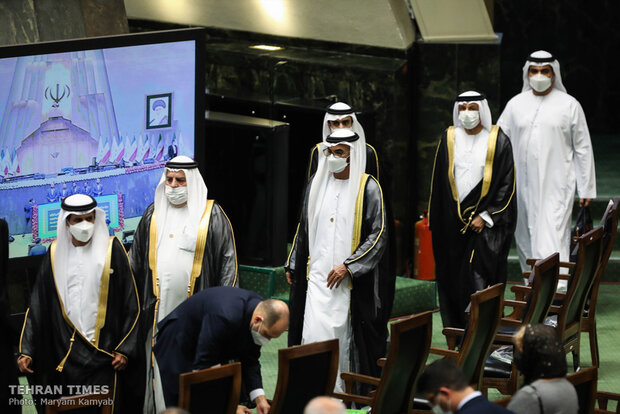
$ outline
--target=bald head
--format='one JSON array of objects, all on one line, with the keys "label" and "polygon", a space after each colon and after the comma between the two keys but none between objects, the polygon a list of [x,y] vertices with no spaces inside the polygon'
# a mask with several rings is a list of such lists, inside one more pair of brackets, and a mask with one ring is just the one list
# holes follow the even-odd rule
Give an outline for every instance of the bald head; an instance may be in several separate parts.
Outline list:
[{"label": "bald head", "polygon": [[289,309],[287,304],[281,300],[273,299],[268,299],[263,301],[259,302],[253,313],[251,321],[251,327],[260,323],[261,327],[259,331],[262,335],[269,339],[275,338],[279,337],[282,333],[288,329],[289,319]]},{"label": "bald head", "polygon": [[330,397],[324,396],[319,396],[311,400],[306,406],[304,410],[304,414],[346,414],[346,408],[344,404],[340,401],[336,399]]}]

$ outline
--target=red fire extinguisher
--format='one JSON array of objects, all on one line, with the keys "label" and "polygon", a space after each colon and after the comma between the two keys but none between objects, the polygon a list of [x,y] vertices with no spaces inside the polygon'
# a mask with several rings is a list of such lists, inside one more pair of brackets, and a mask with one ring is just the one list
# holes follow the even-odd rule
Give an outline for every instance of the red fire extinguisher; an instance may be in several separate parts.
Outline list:
[{"label": "red fire extinguisher", "polygon": [[420,218],[421,220],[417,221],[415,225],[414,246],[414,255],[413,259],[414,265],[414,270],[413,274],[414,278],[424,280],[435,280],[435,265],[432,246],[432,237],[428,221],[427,210],[424,210],[423,214]]}]

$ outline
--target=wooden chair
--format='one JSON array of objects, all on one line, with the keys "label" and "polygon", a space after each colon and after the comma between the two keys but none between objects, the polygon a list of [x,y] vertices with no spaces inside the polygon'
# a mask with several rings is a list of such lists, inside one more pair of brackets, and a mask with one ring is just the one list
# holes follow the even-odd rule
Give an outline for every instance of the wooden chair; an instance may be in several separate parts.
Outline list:
[{"label": "wooden chair", "polygon": [[[620,394],[603,391],[597,391],[597,401],[598,407],[594,409],[596,414],[620,414]],[[616,410],[612,412],[609,408],[609,402],[613,401],[616,405]]]},{"label": "wooden chair", "polygon": [[[534,264],[532,289],[527,301],[505,300],[504,304],[517,310],[511,317],[502,318],[495,340],[495,345],[507,344],[512,345],[512,337],[520,327],[526,324],[539,324],[545,321],[554,298],[558,282],[559,272],[559,253],[554,253],[553,255],[538,261]],[[505,395],[512,395],[518,388],[522,379],[515,365],[489,357],[486,362],[484,370],[483,387],[483,393],[489,388],[495,388]],[[519,319],[512,317],[516,314],[524,315]]]},{"label": "wooden chair", "polygon": [[192,413],[234,414],[239,403],[241,386],[241,363],[237,362],[229,364],[208,368],[197,371],[180,374],[179,381],[179,399],[178,406]]},{"label": "wooden chair", "polygon": [[[555,297],[558,304],[551,305],[550,312],[557,320],[557,330],[567,353],[573,353],[573,367],[576,372],[580,364],[579,354],[580,344],[581,321],[587,299],[596,277],[600,264],[602,243],[603,227],[598,227],[578,238],[577,242],[578,248],[577,263],[560,262],[560,267],[569,267],[573,272],[567,277],[568,281],[568,288],[566,293],[556,293]],[[531,286],[513,286],[513,292],[521,297],[531,292]],[[528,259],[527,263],[532,263],[532,259]],[[560,275],[561,280],[564,275]]]},{"label": "wooden chair", "polygon": [[[424,312],[392,323],[390,327],[390,344],[386,359],[382,358],[378,362],[383,368],[381,377],[377,378],[355,373],[342,373],[341,376],[345,382],[346,393],[334,393],[334,397],[342,399],[346,403],[356,402],[354,403],[370,406],[373,414],[403,414],[412,409],[413,398],[416,382],[426,363],[432,336],[432,312]],[[378,387],[367,396],[352,394],[353,385],[357,382]]]},{"label": "wooden chair", "polygon": [[278,373],[276,387],[271,405],[270,414],[302,413],[306,404],[314,397],[324,395],[332,395],[335,384],[338,368],[339,345],[337,339],[301,345],[278,350]]},{"label": "wooden chair", "polygon": [[602,244],[602,252],[599,267],[591,288],[589,298],[585,308],[581,322],[581,332],[588,333],[591,355],[592,365],[598,367],[600,363],[596,325],[596,308],[599,286],[614,246],[615,239],[618,225],[618,214],[617,210],[619,201],[618,199],[609,204],[602,218],[600,225],[603,229]]},{"label": "wooden chair", "polygon": [[482,390],[483,370],[502,317],[504,298],[504,284],[498,284],[472,294],[468,325],[465,329],[453,328],[444,328],[442,332],[445,336],[462,337],[462,344],[458,350],[450,349],[431,348],[429,352],[451,358],[456,358],[456,364],[460,366],[472,386],[477,389]]},{"label": "wooden chair", "polygon": [[567,379],[573,384],[577,392],[579,407],[578,414],[593,414],[595,411],[595,406],[597,395],[598,367],[589,367],[567,375]]},{"label": "wooden chair", "polygon": [[47,403],[45,410],[46,414],[52,414],[69,411],[78,411],[87,408],[100,407],[100,414],[111,414],[113,408],[111,395],[108,392],[103,394],[87,394],[60,398]]},{"label": "wooden chair", "polygon": [[551,312],[557,313],[557,324],[556,328],[567,353],[571,352],[573,356],[573,367],[576,372],[580,365],[580,344],[581,322],[586,302],[591,288],[596,277],[600,262],[602,242],[603,228],[599,227],[585,234],[578,239],[578,256],[574,271],[569,282],[566,294],[558,294],[562,300],[562,304],[558,306],[552,305]]}]

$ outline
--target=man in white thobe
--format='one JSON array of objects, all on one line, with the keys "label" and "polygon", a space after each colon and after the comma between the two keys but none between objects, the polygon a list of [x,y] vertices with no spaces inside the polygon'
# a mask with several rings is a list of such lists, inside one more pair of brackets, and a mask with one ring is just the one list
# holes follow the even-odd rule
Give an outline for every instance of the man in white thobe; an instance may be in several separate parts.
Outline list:
[{"label": "man in white thobe", "polygon": [[[321,145],[318,166],[305,193],[299,226],[286,267],[288,281],[292,284],[290,300],[292,322],[289,326],[289,346],[339,338],[339,371],[353,371],[378,376],[376,360],[384,355],[387,332],[386,310],[391,308],[392,293],[382,289],[385,284],[387,265],[383,260],[388,241],[388,231],[381,188],[374,178],[363,172],[366,152],[364,139],[350,129],[338,129],[330,134]],[[335,390],[343,391],[343,382],[338,375]]]},{"label": "man in white thobe", "polygon": [[592,146],[585,115],[578,101],[567,93],[562,83],[559,63],[550,53],[541,50],[530,54],[523,68],[523,91],[509,101],[497,123],[511,140],[514,149],[517,177],[518,218],[515,236],[522,271],[529,270],[524,261],[528,258],[542,258],[559,251],[561,260],[567,261],[569,257],[571,216],[575,190],[579,193],[580,205],[588,205],[596,195],[595,170]]},{"label": "man in white thobe", "polygon": [[146,391],[136,385],[136,399],[144,399],[144,413],[158,412],[164,407],[162,393],[153,390],[153,379],[158,386],[158,379],[155,361],[151,359],[151,348],[156,339],[156,325],[181,303],[195,293],[213,286],[237,286],[237,266],[235,242],[232,226],[222,207],[214,200],[209,200],[207,187],[198,169],[198,163],[186,156],[177,156],[167,162],[155,192],[154,201],[144,213],[136,230],[130,254],[131,265],[138,285],[143,312],[141,319],[141,334],[145,344],[144,357],[140,360],[145,367],[136,368],[136,372],[146,370]]}]

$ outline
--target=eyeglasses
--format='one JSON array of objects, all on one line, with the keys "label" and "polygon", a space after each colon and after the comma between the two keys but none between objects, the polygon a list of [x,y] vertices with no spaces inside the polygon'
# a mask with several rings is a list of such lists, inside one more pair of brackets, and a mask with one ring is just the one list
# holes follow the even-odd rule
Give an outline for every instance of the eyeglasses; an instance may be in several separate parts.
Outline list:
[{"label": "eyeglasses", "polygon": [[340,127],[342,124],[342,127],[346,128],[350,128],[352,126],[353,120],[350,118],[345,118],[347,119],[338,120],[334,120],[328,121],[332,127]]},{"label": "eyeglasses", "polygon": [[323,148],[323,153],[326,157],[330,155],[334,155],[340,158],[345,158],[349,156],[349,152],[345,151],[341,149],[332,150],[331,148]]}]

